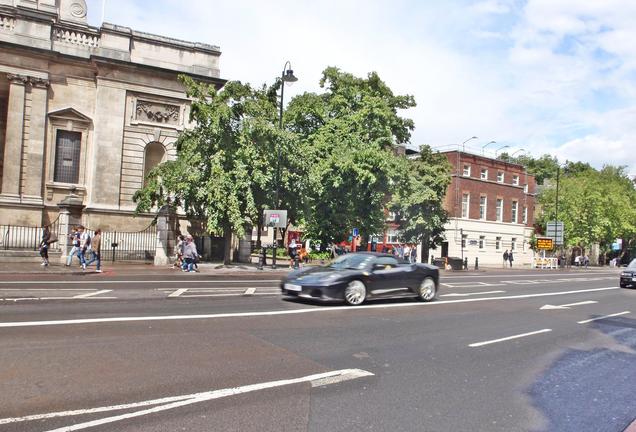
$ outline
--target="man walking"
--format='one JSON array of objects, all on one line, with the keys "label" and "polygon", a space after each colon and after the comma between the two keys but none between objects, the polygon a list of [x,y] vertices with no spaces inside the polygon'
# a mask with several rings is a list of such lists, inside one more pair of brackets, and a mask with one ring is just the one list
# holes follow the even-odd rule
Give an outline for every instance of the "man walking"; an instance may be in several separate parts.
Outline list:
[{"label": "man walking", "polygon": [[72,233],[68,236],[71,241],[72,248],[67,258],[66,267],[71,266],[73,257],[77,254],[81,265],[81,259],[79,258],[80,240],[80,235],[78,227],[73,227]]},{"label": "man walking", "polygon": [[509,253],[508,259],[509,257],[510,268],[514,267],[513,266],[513,264],[514,258],[513,253],[511,250]]},{"label": "man walking", "polygon": [[188,235],[186,238],[186,242],[183,248],[183,258],[184,262],[182,268],[183,272],[195,272],[194,268],[195,262],[198,257],[198,253],[195,244],[194,244],[192,235]]},{"label": "man walking", "polygon": [[96,273],[102,273],[101,266],[101,229],[97,229],[94,236],[91,241],[91,247],[92,257],[89,262],[85,263],[88,268],[93,262],[96,262]]},{"label": "man walking", "polygon": [[80,240],[80,250],[78,254],[83,271],[87,266],[86,257],[86,253],[90,250],[91,246],[91,239],[90,235],[86,230],[84,226],[79,226]]},{"label": "man walking", "polygon": [[506,250],[503,255],[503,266],[505,269],[508,265],[509,258],[509,254],[508,250]]}]

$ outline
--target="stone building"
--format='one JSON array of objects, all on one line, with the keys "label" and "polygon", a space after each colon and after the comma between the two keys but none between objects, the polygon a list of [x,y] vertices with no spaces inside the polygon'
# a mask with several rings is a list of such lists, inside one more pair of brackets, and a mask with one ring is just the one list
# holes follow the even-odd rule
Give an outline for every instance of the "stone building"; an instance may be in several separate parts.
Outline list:
[{"label": "stone building", "polygon": [[145,173],[162,161],[175,156],[175,143],[179,133],[188,126],[189,102],[178,76],[184,74],[219,87],[223,85],[219,70],[220,49],[216,46],[182,41],[135,31],[125,27],[109,24],[97,28],[88,26],[86,4],[84,0],[0,0],[0,225],[40,226],[56,219],[60,210],[57,205],[72,193],[78,197],[83,224],[91,228],[140,230],[149,225],[150,215],[135,218],[132,196],[143,184]]}]

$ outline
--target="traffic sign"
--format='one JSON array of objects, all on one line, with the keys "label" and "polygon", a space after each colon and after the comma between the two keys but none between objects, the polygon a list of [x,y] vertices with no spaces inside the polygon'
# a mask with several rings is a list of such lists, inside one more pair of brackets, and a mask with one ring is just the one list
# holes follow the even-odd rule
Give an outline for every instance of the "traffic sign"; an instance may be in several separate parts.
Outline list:
[{"label": "traffic sign", "polygon": [[287,228],[287,210],[264,210],[264,218],[265,226],[272,227],[283,228]]},{"label": "traffic sign", "polygon": [[359,229],[357,228],[353,228],[353,232],[352,233],[353,237],[358,237],[359,235]]},{"label": "traffic sign", "polygon": [[559,221],[560,222],[547,222],[546,237],[553,239],[555,244],[558,246],[564,246],[564,223]]},{"label": "traffic sign", "polygon": [[555,246],[555,241],[551,238],[537,238],[537,245],[536,243],[537,250],[542,250],[549,251],[554,250]]}]

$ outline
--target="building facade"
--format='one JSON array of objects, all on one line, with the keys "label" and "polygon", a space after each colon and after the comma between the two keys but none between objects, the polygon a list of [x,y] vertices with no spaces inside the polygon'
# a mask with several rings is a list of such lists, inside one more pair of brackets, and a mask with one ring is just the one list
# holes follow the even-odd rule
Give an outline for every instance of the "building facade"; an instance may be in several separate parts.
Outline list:
[{"label": "building facade", "polygon": [[88,26],[86,4],[84,0],[0,0],[0,223],[27,226],[39,226],[56,220],[59,211],[58,204],[71,194],[76,195],[81,202],[83,224],[92,228],[132,230],[146,228],[152,215],[135,216],[132,197],[143,185],[145,174],[156,165],[176,155],[175,143],[180,132],[189,126],[189,100],[178,77],[184,74],[219,87],[224,84],[219,71],[220,49],[216,46],[182,41],[135,31],[108,23],[98,28]]},{"label": "building facade", "polygon": [[481,266],[502,266],[504,251],[513,251],[514,265],[531,265],[534,252],[529,248],[534,231],[534,222],[536,185],[534,176],[528,174],[523,166],[461,151],[450,151],[444,153],[452,167],[452,180],[445,199],[445,206],[451,219],[446,227],[446,240],[438,254],[444,257],[467,257],[471,268],[477,257]]}]

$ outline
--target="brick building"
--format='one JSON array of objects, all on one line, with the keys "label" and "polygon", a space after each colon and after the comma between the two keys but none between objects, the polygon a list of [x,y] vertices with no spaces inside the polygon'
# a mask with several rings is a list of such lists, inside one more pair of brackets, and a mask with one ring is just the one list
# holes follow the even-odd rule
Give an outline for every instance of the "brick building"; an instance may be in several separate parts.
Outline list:
[{"label": "brick building", "polygon": [[514,251],[515,265],[528,265],[532,262],[533,253],[529,246],[533,233],[536,185],[534,176],[528,174],[523,166],[461,151],[449,151],[444,153],[452,167],[452,180],[445,199],[445,206],[451,219],[446,227],[446,241],[436,255],[455,257],[461,257],[463,244],[463,256],[469,260],[470,266],[474,265],[475,258],[479,258],[480,265],[502,265],[502,257],[505,250]]}]

